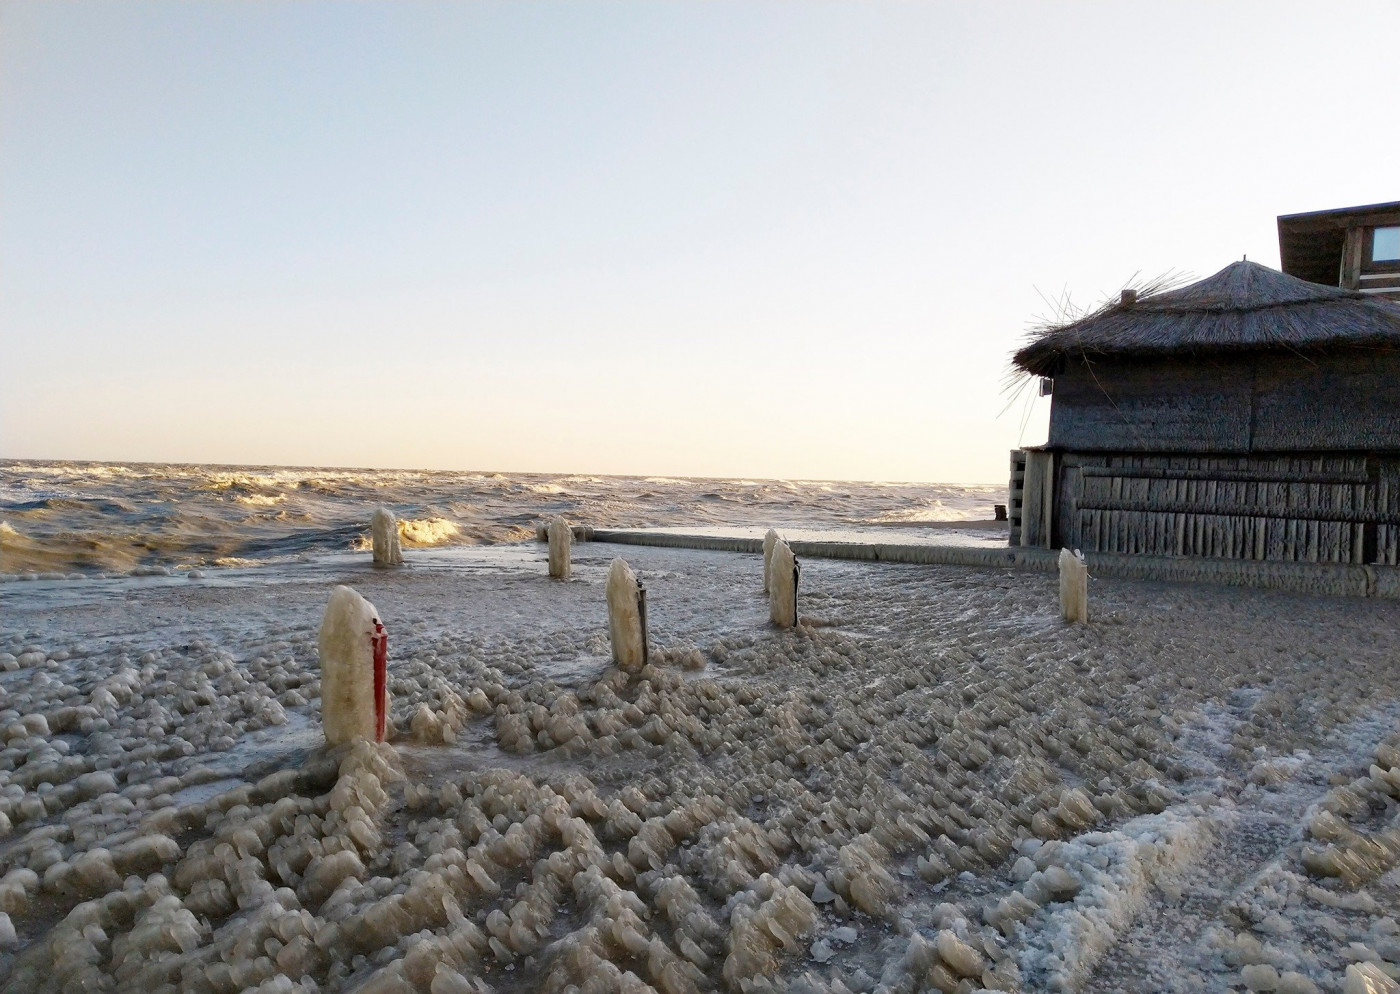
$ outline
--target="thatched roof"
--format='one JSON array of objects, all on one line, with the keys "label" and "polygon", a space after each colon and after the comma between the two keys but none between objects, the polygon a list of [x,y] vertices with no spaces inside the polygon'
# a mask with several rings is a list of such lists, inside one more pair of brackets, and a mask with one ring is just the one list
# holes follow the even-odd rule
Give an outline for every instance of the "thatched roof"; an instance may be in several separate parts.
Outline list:
[{"label": "thatched roof", "polygon": [[1254,262],[1234,262],[1213,276],[1183,288],[1113,302],[1080,320],[1042,330],[1012,357],[1014,365],[1033,375],[1054,375],[1070,357],[1147,357],[1274,349],[1303,350],[1343,345],[1400,347],[1400,304],[1356,291],[1307,282]]}]

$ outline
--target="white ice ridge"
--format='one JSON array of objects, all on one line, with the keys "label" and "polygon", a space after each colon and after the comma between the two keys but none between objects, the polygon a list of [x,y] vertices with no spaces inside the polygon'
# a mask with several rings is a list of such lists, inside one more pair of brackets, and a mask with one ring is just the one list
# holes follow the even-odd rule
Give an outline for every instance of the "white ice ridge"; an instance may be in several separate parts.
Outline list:
[{"label": "white ice ridge", "polygon": [[767,587],[770,598],[770,614],[772,622],[780,628],[789,628],[797,623],[797,590],[796,561],[791,549],[785,541],[780,538],[774,544],[767,570]]},{"label": "white ice ridge", "polygon": [[561,516],[553,516],[547,525],[548,549],[548,564],[549,576],[557,578],[568,578],[571,573],[571,544],[572,536],[570,523]]},{"label": "white ice ridge", "polygon": [[371,524],[373,557],[373,564],[380,566],[389,566],[403,564],[397,521],[394,515],[387,507],[379,506],[373,513]]},{"label": "white ice ridge", "polygon": [[[1021,972],[1033,986],[1063,991],[1078,990],[1119,936],[1142,912],[1158,879],[1176,873],[1200,856],[1216,836],[1217,820],[1197,805],[1186,804],[1132,819],[1113,831],[1085,833],[1064,843],[1052,842],[1040,846],[1029,858],[1035,868],[1012,900],[1027,908],[1042,906],[1025,924],[1025,939],[1018,956]],[[1005,898],[991,915],[1013,910]]]},{"label": "white ice ridge", "polygon": [[[374,649],[374,636],[382,629],[374,606],[349,586],[336,586],[327,605],[319,634],[319,652],[321,672],[321,711],[323,728],[327,742],[332,745],[346,744],[359,736],[374,742],[377,738],[378,714],[376,708]],[[382,713],[388,715],[388,695],[386,687],[381,703]]]},{"label": "white ice ridge", "polygon": [[763,593],[769,593],[769,583],[768,572],[770,567],[773,549],[775,545],[780,539],[778,533],[770,527],[765,535],[763,542]]},{"label": "white ice ridge", "polygon": [[611,642],[614,661],[620,669],[629,672],[639,672],[645,664],[645,633],[640,610],[640,587],[634,572],[622,558],[614,559],[610,567],[606,588]]},{"label": "white ice ridge", "polygon": [[1088,624],[1088,574],[1086,562],[1082,554],[1062,547],[1059,557],[1060,602],[1064,620],[1071,623]]}]

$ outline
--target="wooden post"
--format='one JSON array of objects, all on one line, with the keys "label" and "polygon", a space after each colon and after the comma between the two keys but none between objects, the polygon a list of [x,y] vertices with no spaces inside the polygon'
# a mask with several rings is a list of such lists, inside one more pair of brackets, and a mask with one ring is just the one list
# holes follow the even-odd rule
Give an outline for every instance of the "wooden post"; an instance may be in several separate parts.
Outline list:
[{"label": "wooden post", "polygon": [[1060,599],[1063,619],[1068,623],[1088,624],[1088,577],[1087,566],[1082,554],[1063,547],[1059,557]]},{"label": "wooden post", "polygon": [[646,664],[648,655],[646,643],[645,608],[645,595],[631,567],[623,559],[615,559],[611,565],[606,587],[610,636],[614,661],[620,669],[633,673],[639,672]]},{"label": "wooden post", "polygon": [[562,516],[555,516],[550,521],[547,528],[548,546],[548,575],[555,578],[567,579],[571,573],[571,550],[572,532],[569,524]]},{"label": "wooden post", "polygon": [[348,586],[338,586],[333,591],[324,613],[318,639],[318,649],[321,677],[321,718],[327,743],[334,746],[347,743],[359,737],[374,741],[383,741],[387,730],[388,704],[387,677],[387,635],[373,605]]},{"label": "wooden post", "polygon": [[1052,548],[1055,487],[1055,454],[1049,451],[1026,450],[1026,463],[1022,511],[1021,546]]},{"label": "wooden post", "polygon": [[371,522],[372,544],[372,561],[375,566],[400,566],[403,562],[396,518],[388,508],[380,506],[373,513]]},{"label": "wooden post", "polygon": [[1360,272],[1363,253],[1364,229],[1359,227],[1348,227],[1345,232],[1339,274],[1339,286],[1346,289],[1358,290],[1360,283]]},{"label": "wooden post", "polygon": [[769,569],[770,618],[775,625],[781,628],[795,627],[797,620],[797,588],[800,571],[796,559],[787,543],[780,538],[774,546]]}]

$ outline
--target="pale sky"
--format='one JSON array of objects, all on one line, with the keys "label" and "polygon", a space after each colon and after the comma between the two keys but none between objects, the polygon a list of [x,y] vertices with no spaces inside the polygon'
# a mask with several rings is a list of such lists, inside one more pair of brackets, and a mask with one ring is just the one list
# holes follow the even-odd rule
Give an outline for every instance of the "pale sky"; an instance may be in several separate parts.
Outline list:
[{"label": "pale sky", "polygon": [[1002,412],[1008,357],[1053,297],[1094,304],[1137,275],[1208,274],[1243,256],[1277,266],[1277,214],[1400,199],[1400,129],[1395,128],[1400,3],[1237,3],[467,3],[88,2],[0,3],[0,457],[1005,483],[1008,448],[1044,441],[1046,401]]}]

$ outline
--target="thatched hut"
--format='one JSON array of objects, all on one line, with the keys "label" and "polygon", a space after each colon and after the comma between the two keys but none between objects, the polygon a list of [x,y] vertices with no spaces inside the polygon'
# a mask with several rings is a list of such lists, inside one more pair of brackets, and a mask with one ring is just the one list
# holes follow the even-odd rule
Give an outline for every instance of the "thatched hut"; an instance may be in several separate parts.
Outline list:
[{"label": "thatched hut", "polygon": [[1307,282],[1255,263],[1237,261],[1209,278],[1181,289],[1138,295],[1126,290],[1121,299],[1080,320],[1045,330],[1014,355],[1014,366],[1049,385],[1052,404],[1048,445],[1023,452],[1023,485],[1019,544],[1103,552],[1273,560],[1396,564],[1400,556],[1400,304],[1361,292]]}]

